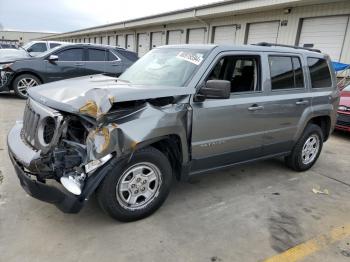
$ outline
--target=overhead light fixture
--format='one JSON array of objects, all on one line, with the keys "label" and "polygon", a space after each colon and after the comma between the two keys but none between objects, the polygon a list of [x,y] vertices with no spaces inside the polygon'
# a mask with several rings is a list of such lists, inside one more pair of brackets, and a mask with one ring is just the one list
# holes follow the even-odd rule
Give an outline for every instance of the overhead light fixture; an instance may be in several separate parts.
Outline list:
[{"label": "overhead light fixture", "polygon": [[292,9],[293,8],[288,8],[284,9],[284,14],[290,14]]}]

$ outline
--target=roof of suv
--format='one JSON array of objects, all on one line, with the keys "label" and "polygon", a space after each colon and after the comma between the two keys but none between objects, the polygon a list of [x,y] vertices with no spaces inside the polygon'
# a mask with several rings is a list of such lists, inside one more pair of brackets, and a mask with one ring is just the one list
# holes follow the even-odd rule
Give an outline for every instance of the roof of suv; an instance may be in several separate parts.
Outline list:
[{"label": "roof of suv", "polygon": [[130,51],[123,48],[110,45],[99,44],[85,43],[71,43],[65,42],[61,45],[64,46],[75,46],[92,47],[98,47],[107,48],[123,50]]},{"label": "roof of suv", "polygon": [[278,52],[285,53],[304,54],[308,56],[320,57],[324,57],[327,55],[312,49],[302,48],[300,47],[274,46],[250,45],[252,44],[244,45],[226,45],[204,44],[182,44],[180,45],[169,45],[158,47],[161,48],[176,48],[195,49],[210,50],[217,49],[218,52],[229,51],[246,51],[269,52]]}]

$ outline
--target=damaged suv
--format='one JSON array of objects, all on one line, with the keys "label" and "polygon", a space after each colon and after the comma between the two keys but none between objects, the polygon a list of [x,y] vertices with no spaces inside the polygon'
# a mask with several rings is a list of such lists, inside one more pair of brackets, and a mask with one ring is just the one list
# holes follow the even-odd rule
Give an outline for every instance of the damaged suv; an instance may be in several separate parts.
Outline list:
[{"label": "damaged suv", "polygon": [[143,218],[151,214],[160,207],[168,195],[173,179],[184,179],[241,163],[273,157],[284,157],[288,166],[297,171],[307,170],[315,163],[325,142],[335,126],[339,95],[336,85],[334,72],[328,56],[319,52],[297,48],[266,45],[264,46],[249,46],[185,45],[160,47],[149,52],[118,78],[101,75],[77,78],[43,85],[30,89],[23,120],[17,122],[8,135],[9,154],[22,186],[27,193],[35,198],[54,204],[63,212],[76,213],[94,192],[102,209],[114,218],[123,221],[131,221]]}]

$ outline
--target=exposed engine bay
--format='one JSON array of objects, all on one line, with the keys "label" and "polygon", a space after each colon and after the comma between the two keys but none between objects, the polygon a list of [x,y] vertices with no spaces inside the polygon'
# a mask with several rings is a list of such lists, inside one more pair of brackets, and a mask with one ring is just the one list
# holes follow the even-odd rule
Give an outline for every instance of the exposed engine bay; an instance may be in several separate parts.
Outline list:
[{"label": "exposed engine bay", "polygon": [[[81,195],[86,180],[101,166],[107,162],[114,156],[121,157],[132,153],[143,140],[147,140],[147,135],[156,131],[158,137],[157,124],[161,130],[163,125],[159,125],[159,120],[164,118],[179,125],[183,128],[186,123],[185,118],[178,118],[178,112],[184,112],[180,115],[185,116],[186,108],[178,105],[174,106],[175,97],[164,97],[162,98],[122,102],[113,104],[108,113],[101,115],[98,120],[85,111],[80,114],[69,114],[49,108],[31,99],[28,99],[23,119],[23,127],[21,133],[21,137],[24,143],[38,153],[27,163],[23,163],[26,169],[44,184],[46,179],[53,179],[60,182],[68,191],[76,195]],[[148,124],[142,123],[142,133],[137,125],[139,118],[149,118]]]}]

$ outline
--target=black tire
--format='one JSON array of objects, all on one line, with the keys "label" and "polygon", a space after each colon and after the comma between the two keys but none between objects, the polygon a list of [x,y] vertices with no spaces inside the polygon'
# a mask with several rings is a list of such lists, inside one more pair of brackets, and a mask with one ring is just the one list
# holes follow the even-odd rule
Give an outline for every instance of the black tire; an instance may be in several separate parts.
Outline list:
[{"label": "black tire", "polygon": [[[129,158],[123,159],[117,162],[114,158],[110,163],[110,172],[101,183],[97,190],[97,199],[100,206],[111,217],[120,221],[126,222],[135,221],[146,217],[152,214],[161,206],[168,196],[172,182],[173,175],[172,174],[172,169],[168,159],[162,152],[152,147],[138,150],[133,155],[129,162]],[[159,169],[161,181],[158,185],[158,191],[149,202],[143,206],[133,209],[126,207],[122,204],[121,196],[117,188],[126,175],[129,170],[139,164],[143,164],[146,163],[150,163]],[[132,172],[133,181],[135,181],[134,175]]]},{"label": "black tire", "polygon": [[[323,133],[321,129],[318,125],[312,124],[308,124],[305,129],[302,135],[295,145],[290,155],[285,158],[286,165],[290,168],[296,171],[304,171],[309,169],[314,165],[318,158],[322,150],[323,142]],[[307,163],[308,162],[304,163],[305,160],[302,155],[303,149],[307,140],[315,136],[318,138],[319,144],[317,153],[314,153],[315,157],[313,157],[311,162]]]},{"label": "black tire", "polygon": [[32,80],[37,84],[34,85],[40,85],[41,83],[40,79],[37,77],[31,74],[23,74],[18,76],[14,79],[12,87],[14,91],[19,98],[26,99],[27,97],[27,90],[22,90],[20,86],[21,81],[24,80],[26,81],[31,79]]}]

